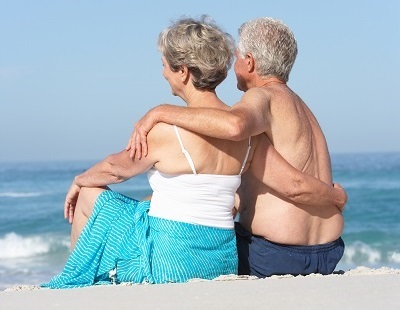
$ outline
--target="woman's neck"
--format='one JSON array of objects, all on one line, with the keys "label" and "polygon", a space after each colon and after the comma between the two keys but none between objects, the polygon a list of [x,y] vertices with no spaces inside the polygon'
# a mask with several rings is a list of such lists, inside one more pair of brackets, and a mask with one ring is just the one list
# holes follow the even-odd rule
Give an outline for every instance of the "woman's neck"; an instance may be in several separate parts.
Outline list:
[{"label": "woman's neck", "polygon": [[222,109],[228,107],[228,106],[221,101],[216,94],[215,90],[192,90],[192,91],[186,94],[184,99],[187,104],[188,107],[203,108],[217,108]]}]

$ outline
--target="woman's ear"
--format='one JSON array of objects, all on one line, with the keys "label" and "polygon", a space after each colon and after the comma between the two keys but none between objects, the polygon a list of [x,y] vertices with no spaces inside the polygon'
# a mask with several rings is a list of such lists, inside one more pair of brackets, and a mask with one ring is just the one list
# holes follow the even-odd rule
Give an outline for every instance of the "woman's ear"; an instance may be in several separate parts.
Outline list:
[{"label": "woman's ear", "polygon": [[190,73],[187,67],[187,66],[184,65],[180,67],[179,71],[181,76],[181,80],[182,82],[186,82],[188,79],[190,75]]}]

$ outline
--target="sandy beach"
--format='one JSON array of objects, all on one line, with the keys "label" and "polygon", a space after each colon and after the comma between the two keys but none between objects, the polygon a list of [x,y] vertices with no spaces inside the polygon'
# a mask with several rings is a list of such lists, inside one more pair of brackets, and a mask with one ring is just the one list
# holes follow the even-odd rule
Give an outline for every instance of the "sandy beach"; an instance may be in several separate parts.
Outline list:
[{"label": "sandy beach", "polygon": [[136,308],[145,309],[268,309],[366,309],[400,309],[400,269],[392,269],[384,267],[377,269],[359,267],[340,274],[326,276],[314,275],[294,277],[290,276],[276,276],[266,279],[259,279],[252,277],[225,276],[212,281],[193,280],[187,283],[179,284],[145,285],[147,284],[135,285],[124,284],[113,286],[99,286],[75,289],[59,290],[41,289],[35,286],[26,286],[22,285],[11,287],[0,293],[0,309],[121,309],[132,309]]}]

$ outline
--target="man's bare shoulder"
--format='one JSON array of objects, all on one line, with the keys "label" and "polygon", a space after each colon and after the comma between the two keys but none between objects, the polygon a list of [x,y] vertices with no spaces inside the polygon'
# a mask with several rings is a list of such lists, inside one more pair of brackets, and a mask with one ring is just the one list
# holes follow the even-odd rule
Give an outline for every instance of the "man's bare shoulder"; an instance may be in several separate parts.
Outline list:
[{"label": "man's bare shoulder", "polygon": [[259,96],[263,97],[268,96],[270,95],[271,91],[269,88],[261,87],[251,87],[253,88],[249,88],[244,94],[243,97],[247,97],[249,96],[253,97],[253,96],[257,97]]},{"label": "man's bare shoulder", "polygon": [[259,87],[251,88],[245,92],[239,102],[232,107],[232,110],[253,110],[259,112],[264,111],[262,112],[267,112],[271,99],[271,94],[269,91]]}]

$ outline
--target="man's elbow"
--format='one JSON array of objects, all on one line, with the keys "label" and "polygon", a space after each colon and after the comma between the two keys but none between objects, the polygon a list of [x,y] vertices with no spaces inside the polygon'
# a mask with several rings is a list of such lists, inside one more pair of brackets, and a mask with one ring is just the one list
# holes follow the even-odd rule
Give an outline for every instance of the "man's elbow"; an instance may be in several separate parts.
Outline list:
[{"label": "man's elbow", "polygon": [[241,141],[249,137],[246,132],[246,123],[243,119],[239,117],[235,117],[229,124],[228,132],[229,136],[228,139],[230,140],[237,141]]},{"label": "man's elbow", "polygon": [[287,187],[284,191],[284,196],[291,201],[295,203],[300,203],[304,204],[307,196],[308,196],[308,193],[304,191],[302,184],[303,184],[301,180],[295,180],[291,182],[290,181],[290,186]]}]

